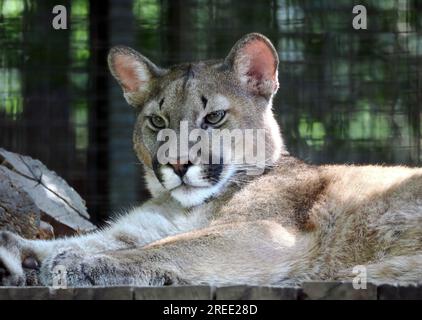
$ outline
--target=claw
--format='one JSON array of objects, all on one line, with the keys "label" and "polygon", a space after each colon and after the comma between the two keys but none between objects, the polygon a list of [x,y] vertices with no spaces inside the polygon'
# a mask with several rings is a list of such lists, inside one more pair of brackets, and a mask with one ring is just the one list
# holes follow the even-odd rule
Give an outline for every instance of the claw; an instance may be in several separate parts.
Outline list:
[{"label": "claw", "polygon": [[27,269],[31,269],[38,270],[39,268],[39,264],[37,260],[33,257],[27,257],[23,260],[22,265],[22,267]]}]

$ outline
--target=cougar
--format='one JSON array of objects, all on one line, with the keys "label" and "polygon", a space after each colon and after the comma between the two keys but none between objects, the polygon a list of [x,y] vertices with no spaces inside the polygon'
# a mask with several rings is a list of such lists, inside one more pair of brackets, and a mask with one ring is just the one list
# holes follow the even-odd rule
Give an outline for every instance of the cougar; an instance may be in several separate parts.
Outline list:
[{"label": "cougar", "polygon": [[[311,165],[292,157],[286,150],[272,110],[272,99],[278,88],[278,55],[272,43],[263,35],[253,33],[245,36],[236,43],[225,59],[182,64],[162,69],[133,49],[122,46],[111,48],[108,59],[110,70],[122,88],[125,100],[136,109],[136,123],[133,136],[134,151],[144,166],[146,179],[152,198],[94,233],[54,240],[28,240],[6,231],[0,232],[0,285],[54,285],[56,277],[63,277],[67,286],[124,285],[154,286],[187,284],[207,284],[292,285],[307,280],[353,280],[357,266],[365,268],[367,280],[372,282],[417,281],[422,278],[422,169],[396,166]],[[210,163],[183,159],[181,154],[167,164],[159,160],[159,150],[166,142],[159,139],[160,131],[170,130],[181,139],[183,121],[190,132],[199,128],[206,136],[217,130],[264,130],[264,140],[253,139],[246,144],[254,149],[259,142],[265,145],[264,162],[260,164],[214,161]],[[231,143],[228,148],[210,148],[210,153],[222,156],[237,144]],[[36,269],[36,277],[27,277]],[[251,168],[263,169],[252,174]]]}]

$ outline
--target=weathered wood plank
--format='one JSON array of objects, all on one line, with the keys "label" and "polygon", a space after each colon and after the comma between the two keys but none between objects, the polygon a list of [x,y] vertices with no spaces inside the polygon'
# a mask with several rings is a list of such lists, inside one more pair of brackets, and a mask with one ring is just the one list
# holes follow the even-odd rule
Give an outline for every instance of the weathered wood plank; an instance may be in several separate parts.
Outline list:
[{"label": "weathered wood plank", "polygon": [[196,286],[144,287],[119,286],[103,287],[92,287],[57,289],[49,287],[0,287],[0,300],[10,300],[23,299],[38,300],[43,299],[66,300],[186,300],[274,300],[325,299],[329,300],[356,299],[360,300],[365,299],[371,300],[380,299],[421,299],[421,284],[382,284],[378,285],[367,283],[367,289],[354,289],[351,283],[327,281],[325,282],[307,282],[303,284],[303,288],[295,287],[235,286],[224,287]]},{"label": "weathered wood plank", "polygon": [[311,281],[302,283],[303,293],[303,298],[313,300],[377,300],[377,288],[374,284],[370,283],[366,283],[366,288],[359,289],[355,289],[351,282],[323,281]]},{"label": "weathered wood plank", "polygon": [[220,287],[216,289],[216,300],[298,300],[302,290],[298,287],[281,287],[259,286],[228,286],[226,287]]},{"label": "weathered wood plank", "polygon": [[135,288],[135,299],[138,300],[209,300],[213,299],[214,292],[214,288],[209,286],[173,286],[169,287],[141,287]]}]

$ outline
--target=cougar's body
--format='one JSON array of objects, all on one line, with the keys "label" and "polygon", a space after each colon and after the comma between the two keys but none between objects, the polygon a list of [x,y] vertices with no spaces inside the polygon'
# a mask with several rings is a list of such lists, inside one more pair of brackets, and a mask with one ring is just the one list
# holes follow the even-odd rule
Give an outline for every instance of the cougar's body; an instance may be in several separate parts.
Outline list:
[{"label": "cougar's body", "polygon": [[[92,234],[50,241],[30,241],[7,232],[0,233],[0,281],[1,285],[53,284],[55,277],[64,276],[56,271],[66,269],[65,280],[69,286],[103,285],[242,284],[277,285],[298,284],[304,280],[352,280],[356,275],[354,267],[365,268],[368,281],[390,282],[401,281],[419,281],[422,277],[422,169],[403,167],[334,165],[318,166],[307,164],[289,155],[284,146],[279,129],[272,112],[272,99],[278,88],[278,62],[277,53],[268,39],[258,34],[249,34],[239,41],[224,60],[183,64],[167,69],[160,68],[132,49],[125,47],[112,48],[109,57],[110,70],[122,87],[126,100],[138,110],[133,139],[135,152],[145,168],[147,183],[153,199],[111,222],[108,226]],[[172,129],[177,137],[182,137],[182,121],[190,131],[201,128],[206,136],[218,129],[261,129],[265,131],[265,144],[264,164],[250,164],[183,162],[178,158],[174,163],[163,164],[158,157],[164,142],[157,137],[163,129]],[[210,154],[226,153],[231,150],[210,148]],[[27,277],[28,268],[37,270],[37,278]],[[263,169],[259,174],[250,174],[249,170]],[[257,148],[258,139],[247,142]]]}]

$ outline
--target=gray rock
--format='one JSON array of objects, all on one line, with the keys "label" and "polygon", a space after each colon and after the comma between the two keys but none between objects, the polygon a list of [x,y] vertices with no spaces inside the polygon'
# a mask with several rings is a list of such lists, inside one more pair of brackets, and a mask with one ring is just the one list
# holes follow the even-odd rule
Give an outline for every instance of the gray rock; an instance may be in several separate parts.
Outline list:
[{"label": "gray rock", "polygon": [[297,300],[301,292],[301,289],[297,287],[270,287],[248,286],[229,286],[225,287],[220,287],[216,289],[216,300]]},{"label": "gray rock", "polygon": [[0,165],[0,229],[11,231],[27,238],[35,238],[37,235],[40,222],[41,212],[27,192],[14,183],[7,171],[8,169]]},{"label": "gray rock", "polygon": [[209,300],[213,299],[214,289],[213,287],[205,286],[170,286],[166,287],[135,287],[135,300]]},{"label": "gray rock", "polygon": [[[49,170],[39,161],[29,157],[9,152],[0,148],[0,172],[3,177],[7,177],[7,184],[14,187],[9,188],[8,194],[13,194],[17,192],[25,195],[32,201],[29,201],[22,196],[16,195],[13,201],[17,207],[21,198],[27,206],[31,206],[31,211],[34,206],[41,212],[41,218],[55,227],[55,229],[62,230],[64,234],[74,231],[87,232],[95,229],[95,226],[90,222],[85,203],[75,190],[54,172]],[[0,199],[0,205],[3,205],[4,199]],[[3,183],[3,191],[7,194],[5,191],[6,186]]]},{"label": "gray rock", "polygon": [[377,287],[373,284],[367,283],[367,289],[354,289],[351,282],[342,282],[326,281],[322,282],[316,281],[312,281],[308,282],[304,282],[302,285],[303,293],[303,298],[307,299],[316,300],[377,300]]}]

